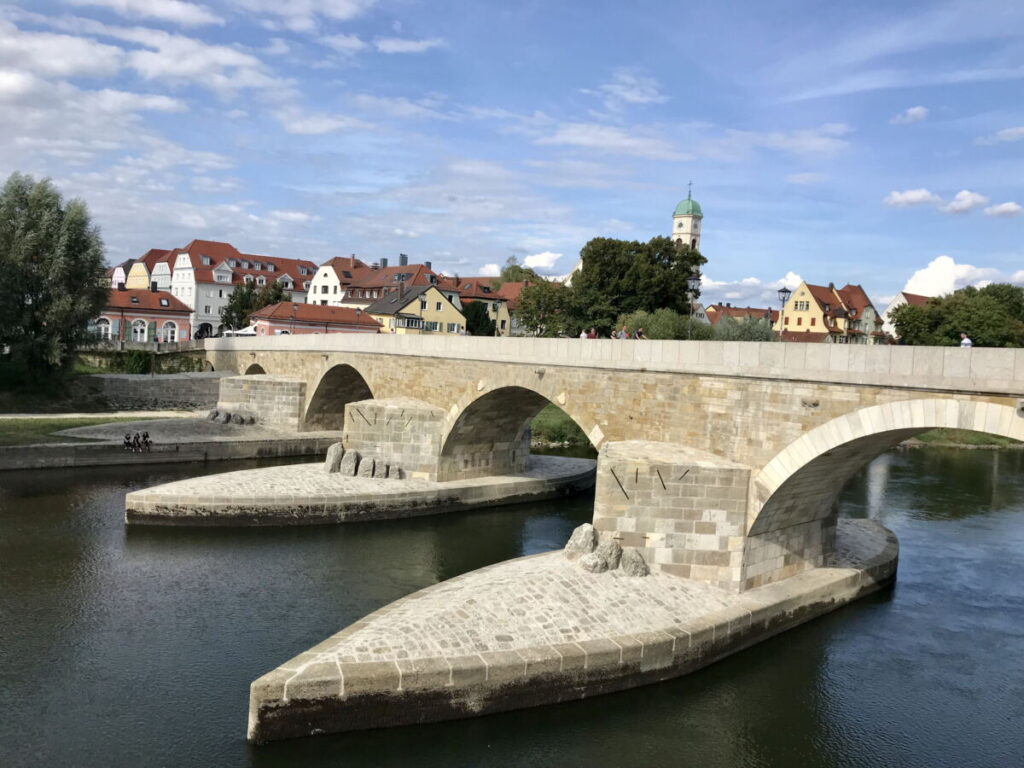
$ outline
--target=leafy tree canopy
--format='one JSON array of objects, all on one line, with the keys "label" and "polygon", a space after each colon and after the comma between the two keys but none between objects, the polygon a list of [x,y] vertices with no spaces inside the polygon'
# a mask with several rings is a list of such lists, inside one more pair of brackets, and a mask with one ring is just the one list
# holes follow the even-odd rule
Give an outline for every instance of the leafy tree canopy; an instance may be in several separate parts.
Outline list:
[{"label": "leafy tree canopy", "polygon": [[699,291],[688,294],[687,277],[700,274],[700,268],[706,261],[698,251],[685,246],[680,247],[667,237],[655,237],[646,243],[600,238],[596,238],[587,243],[581,251],[582,269],[574,275],[572,287],[575,311],[582,326],[595,326],[603,335],[609,333],[619,316],[643,310],[650,312],[664,308],[686,315],[690,313],[692,301],[699,297]]},{"label": "leafy tree canopy", "polygon": [[520,325],[529,333],[539,336],[553,337],[578,335],[583,326],[574,309],[572,289],[560,283],[541,279],[525,287],[520,295],[516,312]]},{"label": "leafy tree canopy", "polygon": [[931,299],[926,306],[903,305],[893,311],[892,318],[897,336],[902,344],[919,345],[954,346],[960,344],[960,332],[966,332],[976,346],[999,347],[1024,347],[1024,288],[1004,283],[987,285],[983,288],[966,287],[946,296]]},{"label": "leafy tree canopy", "polygon": [[495,333],[495,321],[488,316],[487,307],[486,303],[481,301],[468,301],[463,304],[463,314],[466,320],[466,326],[467,334],[474,336],[493,336]]},{"label": "leafy tree canopy", "polygon": [[521,265],[515,256],[510,256],[501,270],[500,275],[492,280],[492,288],[497,291],[505,282],[514,282],[537,281],[543,279],[531,268]]},{"label": "leafy tree canopy", "polygon": [[66,369],[72,360],[76,345],[86,337],[88,322],[100,314],[108,299],[109,285],[106,280],[104,247],[97,227],[92,223],[85,202],[76,199],[66,202],[48,179],[36,182],[31,176],[14,173],[7,180],[0,194],[0,298],[0,345],[10,345],[13,354],[21,360],[32,379],[44,379],[56,371]]},{"label": "leafy tree canopy", "polygon": [[249,318],[251,314],[267,306],[284,301],[291,301],[291,294],[284,290],[282,283],[272,280],[266,284],[258,287],[249,282],[240,283],[233,290],[227,302],[220,312],[222,322],[227,328],[236,329],[247,327],[249,323]]}]

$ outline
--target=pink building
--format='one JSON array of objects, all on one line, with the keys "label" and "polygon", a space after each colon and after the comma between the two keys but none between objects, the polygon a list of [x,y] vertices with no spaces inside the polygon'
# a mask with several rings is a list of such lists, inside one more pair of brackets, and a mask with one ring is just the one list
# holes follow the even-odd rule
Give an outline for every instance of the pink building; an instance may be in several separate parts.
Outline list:
[{"label": "pink building", "polygon": [[325,306],[291,302],[280,302],[257,311],[250,316],[250,324],[254,326],[257,335],[303,334],[314,333],[380,333],[381,324],[371,316],[359,308],[351,307]]},{"label": "pink building", "polygon": [[93,322],[93,330],[98,337],[105,340],[147,342],[173,342],[191,339],[190,308],[171,294],[164,291],[120,289],[112,289],[107,304],[100,316]]}]

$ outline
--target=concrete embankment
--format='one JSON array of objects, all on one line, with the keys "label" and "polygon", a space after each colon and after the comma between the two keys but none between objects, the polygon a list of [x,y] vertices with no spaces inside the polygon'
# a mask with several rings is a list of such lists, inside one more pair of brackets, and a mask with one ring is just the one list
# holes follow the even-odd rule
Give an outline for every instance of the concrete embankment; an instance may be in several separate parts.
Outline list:
[{"label": "concrete embankment", "polygon": [[150,452],[138,453],[125,451],[121,442],[53,443],[0,447],[0,470],[64,468],[185,462],[197,462],[256,458],[297,457],[323,454],[331,443],[338,441],[336,436],[307,436],[288,438],[273,438],[181,441],[154,445]]},{"label": "concrete embankment", "polygon": [[890,584],[895,576],[899,545],[890,531],[870,520],[843,520],[839,524],[836,561],[831,567],[811,569],[790,578],[741,593],[733,593],[699,581],[663,574],[627,576],[620,570],[589,574],[557,552],[503,562],[424,589],[385,607],[252,682],[247,737],[258,742],[332,732],[439,721],[589,697],[684,675]]},{"label": "concrete embankment", "polygon": [[128,493],[125,502],[127,524],[174,525],[312,525],[409,517],[559,497],[593,487],[595,461],[547,456],[532,457],[528,469],[522,474],[443,482],[435,482],[420,478],[392,479],[347,476],[327,472],[321,463],[238,471],[175,482]]}]

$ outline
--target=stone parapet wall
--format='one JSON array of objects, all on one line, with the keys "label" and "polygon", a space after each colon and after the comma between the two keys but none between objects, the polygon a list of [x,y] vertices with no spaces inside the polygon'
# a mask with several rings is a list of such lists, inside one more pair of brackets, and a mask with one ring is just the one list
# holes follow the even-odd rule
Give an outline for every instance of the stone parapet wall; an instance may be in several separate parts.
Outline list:
[{"label": "stone parapet wall", "polygon": [[621,546],[637,548],[653,571],[705,581],[733,591],[740,590],[744,549],[744,539],[751,469],[708,453],[673,444],[636,441],[605,443],[599,455],[595,497],[594,526],[602,535],[618,541]]},{"label": "stone parapet wall", "polygon": [[401,469],[407,477],[437,480],[444,413],[441,409],[419,400],[404,397],[350,402],[345,407],[344,432],[342,441],[346,450],[357,450],[361,457],[382,460]]},{"label": "stone parapet wall", "polygon": [[301,426],[307,385],[302,380],[279,376],[265,375],[248,375],[222,378],[216,405],[217,411],[254,417],[260,423],[297,431]]},{"label": "stone parapet wall", "polygon": [[212,408],[217,403],[221,381],[234,373],[205,372],[199,373],[158,374],[99,374],[76,377],[72,385],[76,390],[76,396],[107,402],[111,408],[122,410],[193,409]]}]

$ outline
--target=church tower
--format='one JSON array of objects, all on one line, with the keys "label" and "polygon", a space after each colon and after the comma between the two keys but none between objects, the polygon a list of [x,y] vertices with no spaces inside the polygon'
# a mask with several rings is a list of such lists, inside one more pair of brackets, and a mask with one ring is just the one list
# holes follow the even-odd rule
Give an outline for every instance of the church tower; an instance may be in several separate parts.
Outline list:
[{"label": "church tower", "polygon": [[688,197],[676,206],[673,216],[672,231],[670,236],[674,243],[688,246],[696,250],[700,248],[701,223],[703,216],[700,205],[692,197],[692,183],[691,181]]}]

